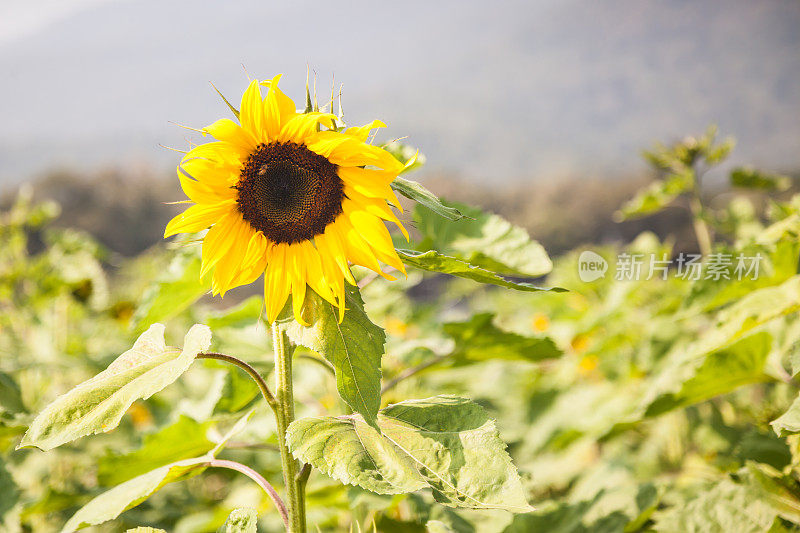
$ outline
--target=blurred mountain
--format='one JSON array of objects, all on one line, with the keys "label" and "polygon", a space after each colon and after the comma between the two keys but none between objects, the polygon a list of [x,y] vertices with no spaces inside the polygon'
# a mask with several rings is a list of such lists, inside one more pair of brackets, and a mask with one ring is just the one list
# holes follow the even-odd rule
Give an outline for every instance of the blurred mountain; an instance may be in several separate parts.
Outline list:
[{"label": "blurred mountain", "polygon": [[[712,121],[741,141],[735,159],[771,169],[796,168],[800,163],[800,6],[797,0],[674,0],[667,2],[632,0],[548,0],[357,2],[349,3],[236,1],[225,2],[72,0],[76,8],[0,36],[0,118],[0,188],[55,167],[86,169],[101,166],[124,168],[144,163],[163,169],[175,164],[176,154],[158,147],[158,143],[184,148],[190,134],[167,121],[200,127],[226,114],[226,109],[208,84],[209,79],[233,99],[248,82],[240,63],[256,78],[284,72],[283,89],[301,103],[307,63],[318,73],[321,99],[330,93],[331,77],[344,84],[344,113],[351,123],[381,118],[391,126],[378,139],[405,136],[427,154],[430,169],[450,171],[486,183],[590,173],[595,175],[623,173],[639,168],[637,151],[653,141],[701,131]],[[0,29],[14,27],[12,17]]]}]

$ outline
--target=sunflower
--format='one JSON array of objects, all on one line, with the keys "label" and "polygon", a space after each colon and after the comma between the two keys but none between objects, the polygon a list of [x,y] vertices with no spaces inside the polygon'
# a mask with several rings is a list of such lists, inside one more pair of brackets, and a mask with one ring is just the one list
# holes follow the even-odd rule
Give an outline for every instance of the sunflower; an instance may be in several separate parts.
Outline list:
[{"label": "sunflower", "polygon": [[[196,146],[186,153],[177,169],[181,187],[193,205],[167,223],[165,238],[178,233],[197,232],[211,227],[202,240],[201,279],[211,272],[213,295],[222,294],[234,287],[251,283],[264,274],[264,296],[267,319],[273,323],[291,294],[295,319],[304,324],[301,311],[308,287],[338,308],[340,321],[345,311],[345,282],[356,284],[350,264],[366,267],[388,279],[395,279],[383,270],[381,262],[406,274],[384,221],[396,223],[408,240],[408,234],[388,204],[402,210],[390,184],[405,167],[385,149],[366,143],[370,132],[386,125],[376,120],[364,126],[338,130],[334,114],[319,112],[297,113],[295,103],[278,88],[279,76],[267,81],[252,80],[242,97],[238,123],[229,119],[219,120],[199,131],[217,140]],[[261,85],[268,89],[262,99]]]}]

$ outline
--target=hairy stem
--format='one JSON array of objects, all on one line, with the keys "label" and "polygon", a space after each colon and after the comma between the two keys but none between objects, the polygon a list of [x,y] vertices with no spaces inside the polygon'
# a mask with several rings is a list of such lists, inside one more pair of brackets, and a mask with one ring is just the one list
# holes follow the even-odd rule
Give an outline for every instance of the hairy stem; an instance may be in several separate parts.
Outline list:
[{"label": "hairy stem", "polygon": [[253,469],[243,464],[234,461],[218,459],[212,459],[208,465],[212,467],[225,468],[237,471],[246,475],[258,484],[268,495],[272,500],[276,507],[285,525],[287,530],[290,530],[289,514],[283,501],[274,488],[266,479]]},{"label": "hairy stem", "polygon": [[276,399],[270,391],[266,383],[257,370],[245,362],[232,356],[218,353],[201,353],[197,355],[197,359],[213,359],[227,362],[239,367],[249,374],[257,384],[264,398],[272,410],[277,414],[278,403]]},{"label": "hairy stem", "polygon": [[286,349],[287,340],[285,334],[273,322],[272,333],[275,365],[277,409],[276,413],[278,437],[289,516],[290,526],[289,533],[306,533],[305,501],[304,484],[298,477],[299,465],[290,452],[286,442],[286,430],[294,419],[294,404],[292,382],[292,351]]}]

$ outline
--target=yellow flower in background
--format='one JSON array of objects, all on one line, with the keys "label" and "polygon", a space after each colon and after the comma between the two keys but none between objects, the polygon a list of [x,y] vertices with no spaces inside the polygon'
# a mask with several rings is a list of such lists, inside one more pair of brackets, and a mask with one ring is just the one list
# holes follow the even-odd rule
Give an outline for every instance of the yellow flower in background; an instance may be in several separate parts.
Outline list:
[{"label": "yellow flower in background", "polygon": [[[212,272],[212,294],[222,294],[234,287],[251,283],[264,273],[264,295],[267,318],[273,323],[291,294],[295,318],[303,323],[300,314],[307,286],[344,313],[344,282],[355,283],[349,264],[367,267],[388,279],[395,279],[383,272],[380,262],[405,272],[383,220],[395,222],[408,239],[408,235],[387,202],[401,209],[390,184],[404,168],[388,151],[365,142],[372,129],[386,126],[380,121],[336,132],[334,114],[318,112],[297,113],[294,102],[278,88],[279,75],[268,81],[252,81],[242,97],[239,122],[224,118],[201,130],[218,140],[197,146],[186,154],[177,170],[182,188],[193,205],[168,223],[164,237],[184,232],[197,232],[212,226],[203,239],[201,277]],[[267,87],[266,97],[262,98],[260,85]]]}]

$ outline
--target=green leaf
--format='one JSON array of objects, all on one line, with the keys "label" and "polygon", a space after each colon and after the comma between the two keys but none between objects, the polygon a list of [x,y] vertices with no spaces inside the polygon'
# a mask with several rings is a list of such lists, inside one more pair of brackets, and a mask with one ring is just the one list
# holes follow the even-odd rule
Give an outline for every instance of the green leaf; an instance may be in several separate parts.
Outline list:
[{"label": "green leaf", "polygon": [[161,529],[150,527],[142,526],[126,530],[126,533],[166,533],[166,531]]},{"label": "green leaf", "polygon": [[182,312],[208,292],[210,287],[210,281],[200,282],[201,260],[198,254],[193,251],[177,255],[172,261],[165,272],[160,276],[153,285],[146,290],[132,318],[132,325],[136,331],[142,331],[150,324],[166,321]]},{"label": "green leaf", "polygon": [[791,179],[787,176],[764,172],[748,167],[737,167],[731,171],[730,176],[732,186],[754,189],[777,191],[782,191],[787,189],[791,184]]},{"label": "green leaf", "polygon": [[429,487],[437,501],[448,506],[481,509],[503,509],[515,512],[530,512],[521,482],[494,424],[482,407],[468,400],[449,396],[439,396],[422,400],[411,400],[388,406],[380,411],[378,418],[379,431],[365,422],[360,416],[322,417],[300,419],[292,423],[287,432],[288,443],[295,456],[340,481],[383,494],[405,493]]},{"label": "green leaf", "polygon": [[19,386],[10,375],[4,372],[0,372],[0,415],[7,413],[13,415],[19,413],[23,413],[26,411]]},{"label": "green leaf", "polygon": [[437,251],[433,250],[422,252],[411,250],[398,249],[397,253],[404,262],[412,266],[429,271],[447,274],[475,281],[480,283],[489,284],[520,291],[531,292],[545,291],[566,292],[561,288],[543,288],[530,283],[508,280],[495,273],[463,260],[441,254]]},{"label": "green leaf", "polygon": [[197,324],[192,327],[185,337],[183,351],[165,346],[163,324],[155,324],[138,338],[133,347],[121,355],[104,371],[58,398],[44,409],[33,421],[18,447],[34,446],[44,450],[48,450],[86,435],[110,431],[116,427],[125,413],[136,400],[148,398],[173,382],[188,369],[198,353],[208,349],[211,339],[211,331],[205,326]]},{"label": "green leaf", "polygon": [[385,334],[383,330],[371,322],[364,309],[364,305],[357,288],[348,286],[345,293],[346,309],[343,320],[339,322],[338,309],[311,290],[306,293],[301,317],[310,325],[306,327],[294,320],[289,301],[278,320],[279,326],[294,344],[303,346],[320,354],[334,366],[338,391],[342,399],[355,411],[360,413],[369,421],[374,420],[380,405],[381,358],[384,352]]},{"label": "green leaf", "polygon": [[444,332],[455,340],[456,346],[454,352],[454,356],[476,361],[497,359],[537,361],[556,358],[560,356],[562,352],[549,337],[528,337],[499,329],[493,324],[494,315],[490,313],[479,313],[466,322],[448,323],[443,326]]},{"label": "green leaf", "polygon": [[2,457],[0,457],[0,496],[0,524],[1,526],[3,516],[9,511],[14,508],[19,498],[20,494],[19,490],[11,475],[6,468]]},{"label": "green leaf", "polygon": [[458,209],[444,205],[439,198],[426,188],[417,182],[399,177],[396,177],[391,186],[393,190],[429,209],[434,213],[449,220],[455,221],[466,217]]},{"label": "green leaf", "polygon": [[665,392],[659,396],[647,407],[646,416],[656,416],[673,409],[684,407],[730,392],[744,385],[769,380],[764,372],[767,357],[772,347],[772,336],[766,332],[758,332],[735,343],[675,369],[671,369],[660,378],[681,384],[676,392]]},{"label": "green leaf", "polygon": [[780,437],[785,437],[792,434],[800,433],[800,394],[793,402],[787,411],[781,416],[770,423],[776,433]]},{"label": "green leaf", "polygon": [[703,490],[695,498],[680,502],[665,511],[659,511],[654,514],[655,531],[672,532],[700,532],[704,531],[748,533],[760,533],[768,530],[773,523],[777,513],[760,495],[759,491],[753,487],[726,479],[709,490]]},{"label": "green leaf", "polygon": [[140,504],[164,486],[170,483],[184,480],[202,473],[232,437],[242,431],[253,415],[255,409],[251,410],[237,420],[208,453],[202,456],[174,462],[133,478],[97,496],[76,512],[63,528],[62,533],[73,531],[85,525],[97,525],[116,518],[124,511]]},{"label": "green leaf", "polygon": [[620,209],[617,216],[621,221],[647,215],[661,210],[670,204],[679,196],[691,190],[694,185],[694,173],[688,169],[683,172],[672,174],[665,179],[654,182],[639,192]]},{"label": "green leaf", "polygon": [[188,417],[182,415],[177,422],[155,433],[145,436],[142,447],[130,453],[124,454],[113,453],[101,458],[98,465],[98,481],[101,485],[108,486],[115,485],[154,469],[165,464],[201,455],[213,449],[215,444],[207,438],[208,429],[213,425],[211,422],[199,423]]},{"label": "green leaf", "polygon": [[143,502],[151,495],[167,484],[192,477],[199,474],[210,465],[211,455],[176,462],[162,467],[132,479],[101,494],[93,499],[72,516],[62,529],[62,533],[72,532],[86,525],[97,525],[116,518],[125,511]]},{"label": "green leaf", "polygon": [[258,516],[255,509],[245,508],[233,510],[228,517],[224,525],[218,529],[218,533],[257,533],[257,528]]},{"label": "green leaf", "polygon": [[552,271],[552,263],[543,247],[531,238],[525,229],[515,226],[500,216],[464,204],[451,204],[470,217],[454,221],[444,221],[429,211],[418,209],[413,210],[417,228],[423,238],[417,249],[421,250],[430,249],[459,258],[471,264],[497,272],[502,275],[526,277],[539,277]]}]

